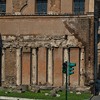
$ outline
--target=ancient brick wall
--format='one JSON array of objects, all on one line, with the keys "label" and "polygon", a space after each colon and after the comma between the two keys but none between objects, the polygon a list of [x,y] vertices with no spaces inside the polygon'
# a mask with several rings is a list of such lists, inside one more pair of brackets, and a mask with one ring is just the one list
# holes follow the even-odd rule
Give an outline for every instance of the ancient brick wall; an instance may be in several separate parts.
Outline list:
[{"label": "ancient brick wall", "polygon": [[16,50],[14,47],[13,49],[7,48],[5,51],[5,79],[6,81],[1,85],[5,86],[9,86],[15,84],[16,84]]},{"label": "ancient brick wall", "polygon": [[63,49],[61,48],[54,48],[54,53],[53,51],[54,55],[54,86],[62,86],[63,84],[63,79],[62,68],[63,56],[62,52],[63,54]]},{"label": "ancient brick wall", "polygon": [[86,74],[87,80],[86,80],[88,84],[89,80],[93,80],[94,78],[94,19],[92,16],[89,21],[90,25],[89,23],[89,39],[87,44],[86,45],[86,70],[87,70]]},{"label": "ancient brick wall", "polygon": [[[16,68],[18,67],[14,65],[18,62],[16,62],[16,49],[25,48],[25,47],[33,49],[34,48],[38,48],[38,59],[37,61],[38,65],[35,65],[38,67],[38,71],[36,79],[38,81],[38,85],[41,81],[41,84],[44,84],[48,82],[48,77],[47,72],[48,74],[48,68],[47,51],[43,51],[43,47],[46,50],[50,48],[54,48],[53,56],[54,62],[52,62],[54,65],[53,73],[52,77],[53,85],[59,86],[59,85],[63,85],[63,76],[61,71],[61,67],[63,62],[63,48],[77,47],[81,49],[82,48],[84,47],[85,49],[85,62],[85,67],[84,78],[86,75],[86,81],[91,81],[89,80],[93,79],[93,52],[94,54],[93,47],[93,41],[94,43],[93,36],[93,18],[90,18],[86,16],[85,19],[83,16],[82,18],[76,17],[71,18],[69,17],[64,18],[62,17],[40,17],[28,16],[30,17],[24,16],[19,16],[13,17],[7,16],[5,17],[1,17],[0,22],[0,31],[2,39],[2,43],[3,47],[1,48],[11,48],[13,51],[13,48],[16,48],[13,54],[13,52],[9,53],[11,54],[7,53],[5,54],[6,58],[5,63],[5,67],[10,69],[10,70],[6,69],[8,72],[6,71],[6,81],[4,82],[9,82],[6,84],[10,84],[9,81],[13,82],[11,83],[16,83],[15,73],[15,66]],[[30,57],[31,56],[31,53],[29,53],[30,56],[28,56],[28,65],[32,63],[30,62],[32,61]],[[14,77],[14,81],[12,78],[10,79],[7,78],[10,74],[11,78],[13,75]],[[26,66],[24,71],[20,74],[25,74]],[[77,77],[81,77],[80,76],[76,74],[76,76],[77,81],[79,81],[77,78]],[[78,68],[75,72],[77,73],[78,70],[82,68],[80,67],[81,68],[76,67]],[[30,78],[31,79],[27,81],[32,81],[32,76],[29,76]],[[30,72],[26,74],[30,75],[28,74],[32,75],[32,72],[28,71]],[[21,77],[20,79],[24,80],[26,78]],[[30,65],[28,69],[31,70],[29,69],[33,66],[31,65]],[[7,56],[11,56],[10,59],[8,59],[9,57]],[[81,61],[75,61],[76,63]],[[25,56],[24,54],[24,57],[27,57],[27,55]],[[40,47],[42,47],[41,51],[40,48]],[[59,61],[59,64],[56,62]],[[11,74],[9,71],[11,70]],[[58,83],[58,81],[60,81],[59,84]],[[57,78],[58,76],[59,78],[59,79]],[[73,83],[72,80],[71,83]],[[23,57],[22,58],[25,60]],[[59,70],[56,69],[58,68]],[[11,67],[10,65],[11,63]]]},{"label": "ancient brick wall", "polygon": [[[94,17],[88,17],[88,19],[71,20],[67,21],[64,22],[66,28],[73,34],[74,34],[74,35],[78,40],[82,42],[82,44],[85,48],[85,58],[86,60],[85,63],[86,61],[85,66],[85,70],[86,70],[84,74],[85,75],[86,83],[89,83],[89,81],[94,79],[93,72],[94,74],[93,70],[94,70],[93,66],[94,68]],[[75,20],[75,24],[74,22]]]},{"label": "ancient brick wall", "polygon": [[[6,12],[12,14],[8,16],[0,16],[0,32],[1,36],[2,60],[1,71],[2,73],[1,78],[3,87],[4,86],[8,86],[14,84],[20,85],[21,84],[36,85],[36,84],[40,85],[44,85],[48,84],[56,86],[60,86],[64,85],[65,78],[62,72],[62,64],[63,62],[66,57],[67,61],[71,60],[71,61],[76,63],[77,65],[75,69],[75,75],[70,77],[70,84],[74,86],[80,86],[82,81],[83,86],[85,85],[83,84],[88,84],[90,80],[93,80],[93,76],[94,50],[94,18],[93,16],[91,17],[87,15],[71,16],[60,16],[60,14],[66,14],[64,13],[72,14],[73,12],[73,0],[48,0],[47,7],[47,14],[50,14],[50,16],[40,16],[37,15],[33,16],[36,12],[36,0],[6,0]],[[85,0],[85,15],[89,12],[93,12],[93,1],[95,0]],[[66,50],[66,53],[64,53],[64,50]],[[70,49],[71,52],[67,51]],[[77,59],[75,58],[74,57],[74,56],[78,58]],[[57,15],[55,16],[51,16],[52,15]],[[83,81],[84,81],[85,78],[85,83]]]},{"label": "ancient brick wall", "polygon": [[39,85],[44,84],[46,84],[47,80],[47,59],[46,55],[47,57],[47,52],[46,48],[38,48],[38,83]]},{"label": "ancient brick wall", "polygon": [[22,58],[21,56],[22,60],[22,84],[25,85],[30,85],[31,81],[30,78],[31,80],[31,52],[30,48],[23,48],[22,51]]}]

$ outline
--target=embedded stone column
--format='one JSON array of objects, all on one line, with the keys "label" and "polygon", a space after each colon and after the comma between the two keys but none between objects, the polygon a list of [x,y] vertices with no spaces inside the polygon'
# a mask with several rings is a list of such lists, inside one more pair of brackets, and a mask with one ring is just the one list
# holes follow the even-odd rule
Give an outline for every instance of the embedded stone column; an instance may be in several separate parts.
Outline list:
[{"label": "embedded stone column", "polygon": [[[66,48],[66,49],[64,49],[64,63],[65,61],[69,61],[68,49]],[[66,84],[66,74],[64,74],[64,85]],[[67,78],[68,80],[69,81],[69,79],[68,79],[69,77]],[[68,82],[69,83],[69,82]]]},{"label": "embedded stone column", "polygon": [[49,50],[48,48],[48,83],[52,85],[53,83],[53,51],[51,47]]},{"label": "embedded stone column", "polygon": [[16,49],[16,63],[17,75],[17,83],[16,81],[17,85],[21,85],[21,79],[22,81],[21,72],[22,72],[21,69],[22,69],[21,66],[21,49],[20,48]]},{"label": "embedded stone column", "polygon": [[2,68],[2,74],[1,72],[2,76],[1,74],[2,80],[3,83],[5,80],[5,51],[6,50],[2,49],[2,66],[1,70]]},{"label": "embedded stone column", "polygon": [[85,57],[84,48],[85,47],[81,48],[80,59],[80,86],[84,86],[85,80],[85,75],[84,77],[85,69]]},{"label": "embedded stone column", "polygon": [[89,0],[89,12],[94,12],[94,0]]},{"label": "embedded stone column", "polygon": [[11,14],[13,13],[13,6],[12,1],[14,0],[6,0],[6,13]]},{"label": "embedded stone column", "polygon": [[37,84],[37,49],[32,49],[32,84]]}]

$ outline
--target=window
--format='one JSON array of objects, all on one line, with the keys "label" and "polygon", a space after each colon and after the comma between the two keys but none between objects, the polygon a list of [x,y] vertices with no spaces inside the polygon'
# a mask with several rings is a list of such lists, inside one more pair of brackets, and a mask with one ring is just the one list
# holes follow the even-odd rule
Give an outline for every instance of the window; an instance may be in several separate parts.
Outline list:
[{"label": "window", "polygon": [[37,0],[36,3],[36,14],[47,14],[47,0]]},{"label": "window", "polygon": [[85,0],[74,0],[74,14],[84,14],[84,8]]},{"label": "window", "polygon": [[6,0],[0,0],[0,13],[6,12]]}]

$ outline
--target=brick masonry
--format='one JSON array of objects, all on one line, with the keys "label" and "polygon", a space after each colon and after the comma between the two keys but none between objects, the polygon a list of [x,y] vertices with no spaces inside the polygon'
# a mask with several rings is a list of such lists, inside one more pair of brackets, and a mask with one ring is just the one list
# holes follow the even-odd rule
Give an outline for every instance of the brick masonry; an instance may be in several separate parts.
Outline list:
[{"label": "brick masonry", "polygon": [[[58,86],[64,85],[63,84],[63,80],[62,69],[61,69],[64,57],[63,53],[63,49],[73,48],[71,55],[70,53],[71,59],[71,61],[76,62],[78,67],[78,65],[79,59],[74,59],[72,55],[79,56],[79,51],[75,48],[80,48],[81,50],[84,46],[84,54],[86,58],[85,58],[83,62],[86,61],[84,65],[85,65],[84,69],[85,71],[83,77],[85,77],[85,83],[87,83],[91,80],[93,80],[93,68],[94,56],[93,58],[94,50],[94,19],[93,15],[89,16],[87,12],[91,11],[92,12],[90,8],[93,8],[93,4],[89,5],[90,0],[86,0],[85,5],[85,14],[87,14],[88,15],[70,16],[61,16],[61,15],[66,13],[71,14],[73,14],[72,0],[48,0],[47,12],[48,16],[37,16],[39,15],[32,16],[34,15],[36,11],[35,6],[36,2],[32,0],[7,0],[7,10],[6,12],[10,14],[5,16],[0,16],[0,31],[1,37],[0,35],[1,40],[0,42],[1,48],[5,50],[5,54],[2,54],[5,56],[5,60],[3,59],[5,63],[6,64],[0,65],[5,68],[5,80],[2,85],[8,86],[12,84],[16,84],[16,80],[22,81],[23,84],[31,84],[32,78],[32,72],[31,67],[37,71],[35,76],[37,84],[44,84],[49,81],[48,80],[48,58],[48,52],[47,50],[51,48],[53,51],[53,64],[49,67],[53,67],[53,85]],[[16,62],[16,51],[17,49],[21,49],[23,51],[18,54],[18,59],[22,58],[21,64],[17,64],[23,69],[18,68],[21,70],[21,77],[16,79],[16,76],[20,77],[20,75],[16,75],[16,69],[17,71]],[[35,62],[37,63],[33,66],[31,65],[34,60],[30,58],[32,54],[30,49],[35,49],[37,50],[36,54],[37,58],[34,57],[36,61]],[[76,66],[75,73],[75,77],[72,76],[71,80],[71,84],[73,83],[72,79],[76,79],[77,81],[75,84],[78,84],[79,80],[78,77],[80,76],[76,73],[80,70]],[[30,51],[24,52],[23,52],[27,47]],[[58,14],[62,14],[58,16],[57,17]],[[19,60],[17,61],[20,62]]]},{"label": "brick masonry", "polygon": [[4,83],[5,87],[7,85],[8,86],[9,85],[16,84],[16,49],[12,49],[8,48],[6,49],[5,58],[5,77],[6,81]]},{"label": "brick masonry", "polygon": [[63,77],[62,71],[62,67],[63,57],[62,59],[63,54],[61,53],[63,53],[62,48],[54,48],[54,61],[53,59],[54,65],[54,85],[57,86],[62,86],[63,82],[62,76]]},{"label": "brick masonry", "polygon": [[79,68],[80,70],[79,66],[80,68],[79,64],[80,54],[79,48],[70,48],[70,62],[73,62],[74,63],[75,61],[76,65],[74,68],[74,74],[69,77],[71,87],[72,86],[74,86],[74,87],[79,85],[80,79],[80,73]]},{"label": "brick masonry", "polygon": [[[93,66],[93,62],[92,65],[88,65],[88,59],[89,60],[93,61],[93,55],[92,57],[93,52],[93,50],[91,55],[92,59],[89,59],[89,55],[90,49],[88,48],[92,48],[91,50],[93,49],[89,44],[89,40],[91,40],[92,42],[92,39],[91,39],[93,35],[92,34],[91,37],[88,36],[90,36],[88,33],[89,32],[89,28],[87,27],[91,27],[91,32],[94,32],[92,31],[92,27],[94,26],[89,26],[89,24],[88,22],[92,19],[83,19],[82,17],[82,20],[77,18],[72,18],[72,20],[67,20],[70,18],[66,18],[65,22],[64,22],[62,27],[61,30],[58,31],[59,35],[54,35],[56,32],[55,27],[53,31],[51,29],[49,32],[47,28],[47,31],[40,31],[41,35],[32,34],[28,35],[29,34],[17,35],[5,35],[6,31],[2,29],[1,31],[4,32],[4,33],[1,38],[2,38],[3,42],[2,41],[3,48],[11,48],[12,50],[18,48],[25,48],[23,47],[32,48],[38,48],[38,83],[44,84],[46,83],[48,79],[47,78],[47,54],[45,49],[48,48],[63,48],[61,49],[68,47],[66,48],[73,47],[77,47],[81,48],[83,45],[86,49],[86,67],[88,70],[85,72],[85,75],[87,75],[86,82],[90,80],[93,79],[92,75],[94,75],[91,73],[91,78],[92,79],[88,78],[90,77],[90,74],[87,74],[90,69],[89,70],[88,67],[89,66]],[[57,84],[55,84],[59,82],[56,80],[58,79],[54,78],[54,84],[59,86],[63,84],[62,78],[61,67],[63,62],[63,58],[58,58],[61,57],[62,57],[62,51],[57,50],[60,52],[58,53],[55,52],[56,49],[54,49],[54,59],[60,60],[59,61],[60,64],[57,64],[58,61],[54,60],[54,64],[55,68],[59,65],[59,70],[55,70],[54,76],[55,77],[57,76],[58,77],[55,73],[59,73],[60,77],[61,83]],[[27,61],[29,60],[28,66],[30,65],[31,59],[28,55]],[[18,32],[22,32],[23,33],[26,31],[26,30],[27,29],[23,30],[20,28]],[[12,30],[9,28],[11,31],[11,33],[16,32],[14,28],[14,30]],[[35,32],[32,27],[30,32]],[[50,31],[54,33],[53,35],[48,35],[50,34]],[[67,31],[64,33],[63,34],[63,29]],[[27,75],[30,77],[30,82],[31,80],[31,76]],[[77,22],[79,24],[76,26]],[[31,56],[31,52],[30,54],[27,54]],[[27,55],[22,55],[26,57]],[[93,42],[90,44],[93,45]],[[92,68],[94,67],[91,67],[91,70],[92,71]],[[43,35],[42,35],[44,32],[45,34]],[[46,33],[47,33],[49,34],[45,35]],[[6,63],[8,62],[6,59]],[[28,70],[30,70],[31,69],[28,67],[29,68]],[[61,20],[56,19],[59,21]],[[88,37],[90,38],[88,39],[88,38],[85,37]],[[22,24],[21,28],[23,26]],[[78,61],[79,60],[75,61],[78,62]],[[24,65],[24,64],[25,63],[21,64]],[[77,81],[79,81],[78,78]],[[82,25],[80,24],[83,23]],[[37,29],[36,32],[38,29],[37,27]],[[43,47],[42,49],[40,48]],[[25,20],[27,20],[26,18]],[[43,49],[44,47],[44,51]],[[78,68],[77,70],[79,70]],[[31,75],[31,71],[30,74]],[[78,75],[77,77],[79,77]],[[23,77],[22,79],[24,79]],[[29,81],[28,79],[27,81]],[[49,23],[48,24],[49,26]],[[28,33],[28,30],[27,31]],[[56,54],[58,55],[55,55]]]},{"label": "brick masonry", "polygon": [[38,51],[38,84],[41,84],[39,85],[44,84],[45,84],[47,80],[46,81],[47,75],[46,69],[47,71],[46,63],[47,59],[46,55],[47,57],[46,52],[46,48],[39,48]]},{"label": "brick masonry", "polygon": [[23,52],[22,55],[22,84],[25,85],[30,85],[31,79],[30,81],[31,71],[30,73],[31,69],[31,62],[30,58],[31,60],[31,55],[30,51],[28,52]]}]

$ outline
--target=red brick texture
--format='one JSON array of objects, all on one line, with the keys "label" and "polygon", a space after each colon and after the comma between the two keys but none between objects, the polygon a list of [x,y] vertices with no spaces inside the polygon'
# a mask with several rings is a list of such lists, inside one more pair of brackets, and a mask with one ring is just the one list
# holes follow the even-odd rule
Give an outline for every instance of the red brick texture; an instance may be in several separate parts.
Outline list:
[{"label": "red brick texture", "polygon": [[10,84],[8,85],[16,84],[16,49],[13,49],[7,48],[5,52],[5,77],[6,79],[5,84],[7,85]]},{"label": "red brick texture", "polygon": [[30,52],[24,52],[22,55],[22,84],[25,85],[30,85]]},{"label": "red brick texture", "polygon": [[79,48],[70,48],[70,62],[76,63],[76,66],[74,68],[74,74],[70,75],[70,85],[73,86],[73,85],[76,86],[79,84],[79,71],[80,73],[79,68]]},{"label": "red brick texture", "polygon": [[46,82],[46,48],[39,48],[38,51],[38,84],[45,84]]},{"label": "red brick texture", "polygon": [[62,72],[62,48],[54,48],[54,86],[62,86],[63,82],[62,81],[62,75],[63,77]]}]

